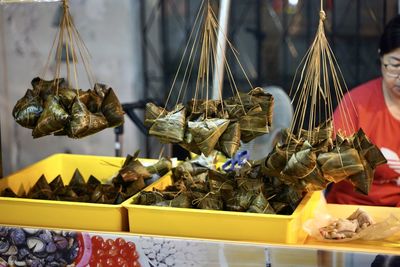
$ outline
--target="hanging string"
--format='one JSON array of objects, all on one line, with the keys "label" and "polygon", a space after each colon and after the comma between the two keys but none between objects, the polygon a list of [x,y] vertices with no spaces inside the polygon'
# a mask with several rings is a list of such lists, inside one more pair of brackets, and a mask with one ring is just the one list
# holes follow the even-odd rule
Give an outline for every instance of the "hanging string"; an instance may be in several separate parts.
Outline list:
[{"label": "hanging string", "polygon": [[[222,45],[218,41],[218,34],[220,27],[216,16],[213,10],[209,0],[203,0],[198,11],[187,43],[180,61],[164,105],[164,109],[166,109],[175,88],[177,78],[181,70],[185,56],[188,55],[189,58],[185,67],[184,67],[182,83],[179,87],[175,105],[185,100],[190,82],[191,75],[198,50],[200,50],[198,69],[194,89],[192,105],[192,111],[196,112],[198,103],[200,99],[205,99],[203,103],[205,110],[205,117],[208,118],[209,107],[210,103],[209,95],[210,89],[210,80],[212,77],[210,70],[216,69],[215,64],[217,60],[216,55],[216,50]],[[232,70],[224,53],[222,60],[227,72],[227,76],[233,93],[239,100],[245,114],[246,113]],[[240,64],[238,53],[224,33],[223,36],[228,45],[228,49],[232,51],[233,55],[245,77],[250,87],[253,88],[252,84],[241,63]],[[223,106],[223,95],[222,88],[219,88],[218,102]],[[199,32],[202,27],[201,35]]]},{"label": "hanging string", "polygon": [[175,84],[181,67],[186,54],[187,50],[189,46],[191,37],[197,24],[199,20],[199,18],[202,13],[201,11],[203,6],[204,6],[205,0],[202,0],[199,11],[198,12],[195,19],[194,24],[194,25],[189,36],[189,40],[185,47],[183,55],[181,58],[177,71],[175,75],[170,89],[164,106],[164,108],[165,110],[167,106],[173,90]]},{"label": "hanging string", "polygon": [[[334,92],[336,101],[340,101],[348,90],[341,71],[333,52],[325,35],[324,26],[324,22],[326,19],[326,15],[323,9],[323,0],[320,0],[321,8],[319,14],[319,23],[315,37],[311,45],[302,59],[296,71],[289,94],[292,95],[292,102],[297,104],[289,131],[287,142],[294,136],[299,139],[304,133],[309,140],[314,140],[322,122],[328,123],[333,117],[333,106],[331,93]],[[344,104],[339,106],[341,118],[346,129],[354,129],[354,123],[349,114],[352,107],[355,111],[354,105],[350,99],[351,107],[347,106],[350,105],[346,100]],[[304,130],[302,129],[304,125],[307,115],[309,115],[308,127]]]},{"label": "hanging string", "polygon": [[[51,58],[55,49],[55,58],[56,64],[54,72],[54,79],[53,84],[56,89],[56,95],[58,95],[59,89],[59,80],[61,76],[62,56],[65,50],[66,62],[66,73],[69,88],[73,85],[76,89],[79,100],[79,83],[77,66],[78,62],[78,55],[79,55],[85,70],[90,85],[95,84],[96,80],[94,77],[91,67],[90,58],[91,57],[89,51],[74,24],[69,9],[69,0],[63,0],[61,5],[62,11],[58,30],[53,40],[53,43],[47,58],[45,66],[40,75],[44,77],[49,67]],[[43,83],[42,79],[39,83]],[[74,80],[73,84],[70,82]]]}]

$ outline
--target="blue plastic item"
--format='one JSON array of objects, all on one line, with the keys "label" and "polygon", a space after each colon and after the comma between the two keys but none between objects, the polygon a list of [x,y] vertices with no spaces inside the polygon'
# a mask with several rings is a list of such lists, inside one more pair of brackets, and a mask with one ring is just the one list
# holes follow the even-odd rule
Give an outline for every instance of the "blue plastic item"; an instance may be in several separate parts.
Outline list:
[{"label": "blue plastic item", "polygon": [[225,171],[232,171],[236,168],[241,167],[249,160],[250,156],[248,151],[246,149],[235,154],[232,158],[228,160],[222,165],[222,169]]}]

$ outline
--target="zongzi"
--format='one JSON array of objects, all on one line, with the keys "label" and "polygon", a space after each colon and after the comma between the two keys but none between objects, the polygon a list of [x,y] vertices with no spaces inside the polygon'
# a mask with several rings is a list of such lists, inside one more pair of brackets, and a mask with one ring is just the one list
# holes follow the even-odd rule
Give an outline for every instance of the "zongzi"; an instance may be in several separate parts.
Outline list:
[{"label": "zongzi", "polygon": [[226,130],[224,132],[219,139],[217,146],[227,157],[232,158],[236,153],[239,149],[240,145],[240,141],[241,137],[240,133],[240,124],[236,122],[237,123],[230,123]]},{"label": "zongzi", "polygon": [[24,127],[32,129],[35,128],[37,122],[43,110],[42,101],[38,94],[35,94],[32,90],[28,89],[25,94],[22,98],[18,100],[13,109],[12,113],[14,118],[17,123]]},{"label": "zongzi", "polygon": [[43,136],[52,134],[59,131],[63,130],[65,126],[69,119],[69,116],[60,103],[58,97],[50,94],[44,104],[44,109],[39,118],[36,127],[33,129],[32,134],[34,138],[38,138]]},{"label": "zongzi", "polygon": [[186,118],[185,107],[182,105],[178,105],[173,111],[169,112],[163,117],[159,117],[154,120],[154,122],[149,131],[149,134],[158,138],[161,142],[166,143],[170,142],[173,143],[178,143],[183,141],[184,134],[185,130],[185,122]]},{"label": "zongzi", "polygon": [[202,121],[197,122],[193,122],[189,121],[188,123],[188,127],[193,137],[195,142],[199,148],[202,153],[207,156],[211,153],[218,141],[220,136],[222,135],[227,128],[229,124],[229,120],[223,119],[214,118],[212,119],[206,119]]},{"label": "zongzi", "polygon": [[124,112],[122,106],[119,101],[112,88],[109,88],[108,91],[105,96],[101,105],[101,110],[106,119],[107,119],[109,127],[116,127],[122,125],[124,122]]},{"label": "zongzi", "polygon": [[105,117],[100,113],[91,113],[83,103],[76,97],[72,106],[71,111],[71,119],[68,126],[68,136],[72,138],[80,138],[96,133],[108,127],[108,123]]}]

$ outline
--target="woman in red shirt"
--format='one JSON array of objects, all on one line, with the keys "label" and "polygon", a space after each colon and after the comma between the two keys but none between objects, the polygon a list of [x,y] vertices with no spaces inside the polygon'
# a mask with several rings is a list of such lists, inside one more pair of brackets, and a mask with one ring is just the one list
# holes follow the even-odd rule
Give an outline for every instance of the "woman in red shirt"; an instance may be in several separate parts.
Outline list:
[{"label": "woman in red shirt", "polygon": [[349,134],[356,132],[358,128],[362,128],[371,141],[379,147],[387,160],[387,164],[381,165],[376,168],[374,179],[369,195],[364,195],[354,191],[353,185],[346,181],[341,182],[333,185],[327,196],[328,203],[352,204],[384,206],[395,206],[400,207],[400,14],[391,20],[386,26],[384,32],[381,37],[379,51],[381,66],[382,77],[368,82],[355,88],[345,95],[334,114],[334,124],[336,130],[341,130]]}]

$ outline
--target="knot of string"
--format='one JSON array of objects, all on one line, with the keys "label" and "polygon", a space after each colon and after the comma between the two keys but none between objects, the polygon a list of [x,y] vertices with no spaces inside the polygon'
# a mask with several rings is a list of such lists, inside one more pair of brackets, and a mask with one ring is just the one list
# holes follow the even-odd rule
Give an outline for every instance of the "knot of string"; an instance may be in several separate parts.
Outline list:
[{"label": "knot of string", "polygon": [[69,8],[69,4],[68,0],[63,0],[63,7],[64,9],[68,9]]},{"label": "knot of string", "polygon": [[322,9],[319,13],[320,20],[323,21],[326,19],[326,14]]}]

